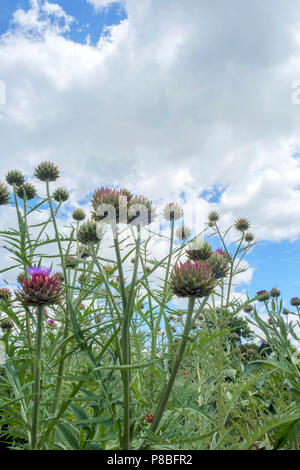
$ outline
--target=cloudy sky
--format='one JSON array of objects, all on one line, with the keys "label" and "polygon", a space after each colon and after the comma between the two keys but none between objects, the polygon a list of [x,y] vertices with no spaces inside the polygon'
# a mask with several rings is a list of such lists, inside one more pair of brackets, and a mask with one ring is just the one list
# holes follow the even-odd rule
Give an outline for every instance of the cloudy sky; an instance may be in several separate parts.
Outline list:
[{"label": "cloudy sky", "polygon": [[[52,160],[61,168],[61,183],[71,190],[71,204],[87,203],[92,190],[102,185],[123,185],[152,199],[155,204],[180,199],[197,208],[203,219],[211,208],[217,208],[223,215],[224,223],[230,223],[238,216],[247,216],[252,222],[252,229],[260,242],[248,259],[252,268],[242,288],[252,294],[258,290],[279,286],[287,300],[294,295],[300,295],[300,168],[299,164],[300,96],[300,33],[300,5],[298,0],[127,0],[118,3],[102,0],[0,0],[0,128],[1,182],[10,168],[21,168],[31,181],[34,166],[44,160]],[[7,224],[11,208],[2,208],[0,226]],[[7,89],[4,104],[3,83]]]}]

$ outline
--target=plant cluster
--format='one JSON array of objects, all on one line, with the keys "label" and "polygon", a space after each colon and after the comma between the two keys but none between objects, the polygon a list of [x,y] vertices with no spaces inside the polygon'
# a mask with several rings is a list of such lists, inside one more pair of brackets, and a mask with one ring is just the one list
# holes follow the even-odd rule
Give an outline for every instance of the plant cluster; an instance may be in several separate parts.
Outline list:
[{"label": "plant cluster", "polygon": [[[53,190],[52,185],[61,176],[58,167],[50,162],[42,162],[35,168],[34,176],[44,183],[44,195],[38,195],[34,185],[27,182],[21,170],[11,170],[6,176],[7,185],[0,182],[0,205],[13,204],[16,210],[17,229],[9,228],[0,232],[5,248],[10,254],[11,265],[1,267],[2,285],[8,273],[15,273],[14,281],[0,289],[0,324],[5,360],[0,366],[1,440],[7,440],[11,449],[52,450],[172,449],[258,449],[299,448],[300,359],[297,347],[300,309],[300,299],[294,296],[290,302],[291,309],[284,308],[279,289],[260,290],[253,299],[242,300],[234,291],[236,277],[246,269],[244,259],[256,243],[247,218],[239,218],[224,232],[221,228],[221,215],[215,211],[209,212],[205,229],[196,235],[182,223],[183,209],[175,202],[166,205],[162,214],[169,227],[168,252],[158,259],[150,248],[165,235],[153,233],[151,225],[157,214],[151,202],[143,196],[136,196],[126,189],[98,188],[93,195],[89,217],[81,208],[73,209],[71,223],[62,231],[61,207],[69,198],[69,191],[63,187]],[[113,240],[109,249],[114,254],[108,258],[105,242],[107,234]],[[47,217],[37,224],[32,216],[40,210]]]}]

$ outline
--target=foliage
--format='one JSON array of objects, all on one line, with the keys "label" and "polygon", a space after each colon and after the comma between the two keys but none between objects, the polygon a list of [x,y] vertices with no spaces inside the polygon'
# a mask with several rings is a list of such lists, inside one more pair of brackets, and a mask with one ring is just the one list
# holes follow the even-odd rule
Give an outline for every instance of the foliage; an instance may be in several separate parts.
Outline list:
[{"label": "foliage", "polygon": [[[58,168],[46,161],[35,173],[45,184],[45,196],[32,198],[29,206],[25,192],[18,198],[18,187],[13,185],[13,197],[18,229],[8,228],[0,233],[12,264],[1,268],[3,284],[8,270],[16,273],[13,287],[17,289],[17,277],[26,276],[30,266],[47,266],[59,271],[60,282],[64,284],[63,299],[52,305],[23,305],[17,296],[0,298],[0,322],[13,322],[13,328],[2,328],[2,342],[7,358],[0,366],[0,399],[2,438],[14,449],[77,450],[138,449],[198,449],[221,450],[252,449],[299,449],[300,426],[300,357],[298,347],[299,310],[286,312],[278,295],[258,304],[259,296],[245,301],[235,295],[233,289],[236,276],[245,270],[243,259],[256,244],[247,231],[250,224],[247,219],[239,219],[224,231],[220,230],[220,214],[210,213],[206,229],[191,240],[205,236],[207,257],[212,255],[207,243],[217,243],[228,264],[213,293],[204,298],[190,297],[184,302],[185,308],[180,310],[170,285],[173,269],[177,266],[176,275],[182,284],[179,261],[189,252],[189,239],[175,239],[177,217],[168,217],[170,235],[153,232],[149,224],[151,203],[147,200],[147,224],[142,228],[132,215],[133,225],[107,224],[105,231],[115,235],[111,243],[112,259],[105,257],[103,229],[100,237],[96,238],[96,222],[82,223],[83,217],[74,217],[69,226],[62,229],[60,214],[65,198],[54,198],[49,183],[59,177]],[[150,251],[155,242],[168,239],[169,251],[159,259]],[[121,192],[130,203],[132,195],[123,188]],[[48,215],[37,224],[34,214]],[[265,307],[265,316],[257,311],[257,305]],[[246,315],[243,309],[251,304],[254,308]],[[131,200],[140,202],[147,199],[139,197]],[[194,283],[190,275],[187,282]]]}]

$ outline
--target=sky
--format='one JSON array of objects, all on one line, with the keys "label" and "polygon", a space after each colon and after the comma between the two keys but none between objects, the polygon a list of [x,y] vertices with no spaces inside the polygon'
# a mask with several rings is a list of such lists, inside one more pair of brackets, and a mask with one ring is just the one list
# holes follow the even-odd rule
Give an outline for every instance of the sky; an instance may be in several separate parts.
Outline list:
[{"label": "sky", "polygon": [[[300,296],[300,168],[299,164],[300,94],[297,89],[300,78],[300,5],[298,0],[229,0],[126,0],[119,2],[103,0],[0,0],[0,115],[0,181],[4,181],[7,170],[20,168],[42,190],[32,176],[34,167],[43,160],[53,161],[59,166],[62,176],[59,182],[71,191],[71,198],[63,217],[68,218],[73,208],[81,204],[88,208],[90,194],[99,186],[126,186],[136,193],[145,195],[158,205],[175,200],[197,209],[203,220],[211,209],[220,210],[225,227],[241,216],[249,218],[259,243],[247,259],[250,270],[241,281],[240,291],[252,295],[260,289],[280,288],[287,303],[292,296]],[[0,228],[6,227],[12,216],[11,207],[1,207]],[[2,99],[4,83],[6,91],[4,104]]]}]

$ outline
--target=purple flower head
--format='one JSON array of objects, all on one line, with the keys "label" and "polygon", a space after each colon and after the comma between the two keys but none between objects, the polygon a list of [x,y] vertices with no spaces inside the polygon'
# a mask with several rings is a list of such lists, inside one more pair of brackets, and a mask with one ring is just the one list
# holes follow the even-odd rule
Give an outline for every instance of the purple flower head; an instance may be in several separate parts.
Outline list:
[{"label": "purple flower head", "polygon": [[216,279],[220,279],[225,277],[228,275],[229,271],[229,260],[228,256],[225,251],[221,249],[217,249],[210,257],[208,261],[212,268],[213,272],[214,275]]},{"label": "purple flower head", "polygon": [[300,306],[300,298],[298,297],[294,297],[290,300],[290,304],[293,306],[297,306],[296,307]]},{"label": "purple flower head", "polygon": [[176,264],[173,268],[170,278],[170,286],[173,293],[179,297],[204,297],[211,294],[217,285],[217,281],[211,267],[208,262],[197,261],[193,262],[189,260],[184,263],[181,262]]},{"label": "purple flower head", "polygon": [[256,295],[257,296],[260,298],[256,299],[260,302],[265,302],[270,299],[270,295],[268,291],[266,290],[261,290],[257,292]]},{"label": "purple flower head", "polygon": [[51,268],[39,267],[35,266],[27,269],[28,274],[32,276],[36,276],[40,275],[45,276],[49,276],[51,271]]},{"label": "purple flower head", "polygon": [[24,305],[43,306],[56,304],[61,302],[63,287],[62,282],[54,275],[50,275],[51,269],[40,267],[32,267],[27,270],[31,278],[23,278],[19,281],[21,288],[16,293],[18,300]]}]

